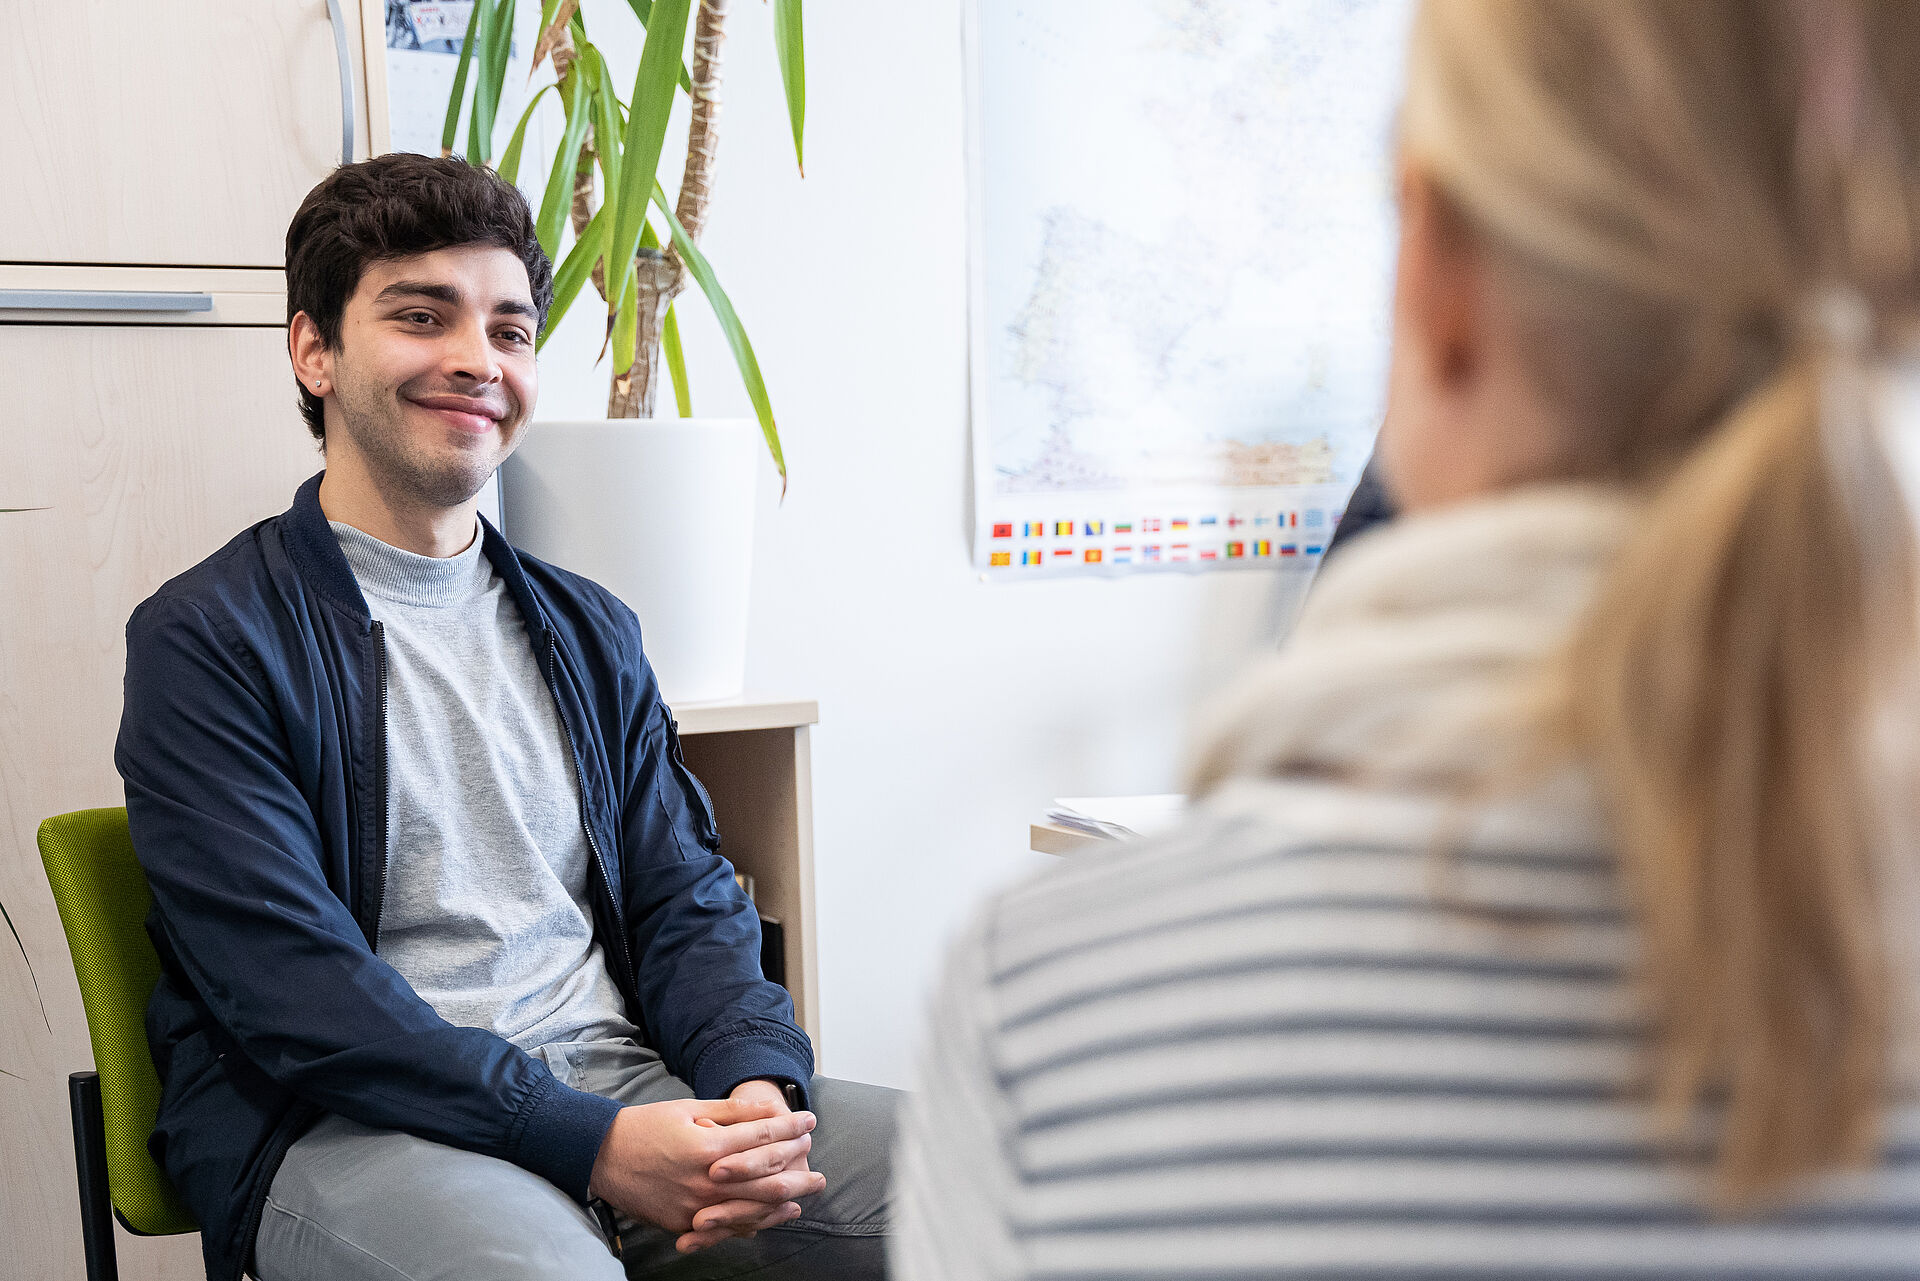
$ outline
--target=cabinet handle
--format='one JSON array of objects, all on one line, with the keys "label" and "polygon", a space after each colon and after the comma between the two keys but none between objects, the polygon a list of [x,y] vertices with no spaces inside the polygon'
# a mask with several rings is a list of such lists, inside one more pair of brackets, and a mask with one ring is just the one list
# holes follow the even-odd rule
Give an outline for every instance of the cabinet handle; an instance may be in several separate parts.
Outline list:
[{"label": "cabinet handle", "polygon": [[341,164],[346,165],[353,163],[355,94],[347,29],[339,0],[327,0],[328,13],[333,30],[339,74],[342,123],[342,143]]},{"label": "cabinet handle", "polygon": [[213,295],[203,292],[0,289],[0,310],[18,309],[72,311],[200,312],[213,310]]}]

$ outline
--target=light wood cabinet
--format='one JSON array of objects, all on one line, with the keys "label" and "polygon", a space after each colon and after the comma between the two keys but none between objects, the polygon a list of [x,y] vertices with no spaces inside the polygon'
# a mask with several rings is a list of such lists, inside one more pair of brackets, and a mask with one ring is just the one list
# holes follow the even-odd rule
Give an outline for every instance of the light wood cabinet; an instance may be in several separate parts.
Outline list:
[{"label": "light wood cabinet", "polygon": [[814,901],[811,763],[811,727],[818,719],[818,706],[812,701],[742,701],[675,708],[686,764],[710,792],[725,854],[737,870],[753,877],[755,902],[762,916],[778,922],[783,938],[784,984],[792,997],[797,1021],[814,1041],[817,1061],[822,1059]]},{"label": "light wood cabinet", "polygon": [[346,111],[353,124],[356,159],[371,154],[359,0],[339,0],[340,43],[325,0],[169,0],[165,3],[0,0],[6,38],[0,48],[0,239],[0,262],[280,267],[287,223],[304,195],[343,157],[340,49],[345,49],[356,92]]},{"label": "light wood cabinet", "polygon": [[[8,1276],[61,1279],[83,1276],[65,1077],[92,1064],[84,1016],[63,935],[34,843],[38,822],[52,813],[119,802],[123,793],[111,756],[120,713],[125,619],[162,582],[213,552],[246,526],[286,508],[297,485],[321,465],[298,411],[279,328],[0,325],[0,507],[37,509],[0,514],[0,891],[31,957],[46,1018],[12,940],[0,938],[0,1073],[0,1213]],[[122,1235],[123,1276],[160,1281],[201,1276],[197,1239],[139,1240]]]}]

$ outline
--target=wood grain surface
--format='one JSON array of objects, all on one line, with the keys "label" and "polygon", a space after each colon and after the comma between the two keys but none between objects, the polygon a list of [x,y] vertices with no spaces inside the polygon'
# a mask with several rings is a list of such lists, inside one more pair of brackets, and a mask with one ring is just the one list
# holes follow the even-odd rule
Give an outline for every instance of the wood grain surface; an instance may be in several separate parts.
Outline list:
[{"label": "wood grain surface", "polygon": [[[277,0],[240,4],[225,0],[170,0],[163,4],[37,4],[8,0],[0,6],[8,35],[0,50],[0,174],[0,262],[280,267],[287,224],[303,196],[341,160],[341,107],[336,46],[325,0]],[[361,7],[350,0],[342,6],[354,70],[356,158],[368,154],[369,124],[361,59]]]},{"label": "wood grain surface", "polygon": [[[285,509],[299,483],[321,466],[298,412],[280,329],[0,325],[0,507],[39,509],[0,514],[0,891],[31,958],[39,995],[11,939],[0,938],[0,1084],[0,1276],[64,1281],[84,1277],[65,1077],[92,1064],[84,1017],[62,930],[35,847],[35,829],[51,813],[124,803],[111,753],[121,708],[125,622],[134,605],[256,521]],[[201,1275],[197,1237],[145,1240],[120,1232],[121,1269],[128,1281],[181,1281]]]}]

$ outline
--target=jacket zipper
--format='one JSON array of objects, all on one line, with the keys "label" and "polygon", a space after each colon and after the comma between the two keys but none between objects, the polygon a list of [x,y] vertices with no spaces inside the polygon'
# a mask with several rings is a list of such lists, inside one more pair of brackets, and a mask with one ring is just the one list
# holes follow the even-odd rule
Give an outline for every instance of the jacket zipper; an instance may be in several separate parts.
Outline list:
[{"label": "jacket zipper", "polygon": [[[378,828],[380,862],[373,903],[372,949],[377,953],[388,866],[389,818],[387,740],[388,718],[388,672],[383,623],[376,620],[371,623],[376,649],[376,669],[379,691],[380,719],[376,758],[376,776],[380,805]],[[243,1278],[252,1261],[253,1248],[274,1174],[308,1119],[319,1113],[297,1102],[282,1120],[263,1151],[262,1167],[267,1173],[259,1179],[244,1213],[241,1229],[241,1266],[234,1275]]]},{"label": "jacket zipper", "polygon": [[556,713],[566,739],[570,758],[575,768],[581,824],[607,896],[614,925],[615,941],[628,978],[630,990],[637,994],[637,970],[631,955],[619,905],[613,890],[611,877],[589,819],[586,797],[585,779],[577,748],[561,698],[557,677],[557,639],[549,629],[547,678]]},{"label": "jacket zipper", "polygon": [[388,666],[383,623],[374,620],[372,627],[376,645],[376,669],[379,693],[380,720],[376,759],[377,788],[380,800],[378,835],[380,862],[373,903],[372,949],[377,955],[390,857],[389,841],[390,802],[388,772]]}]

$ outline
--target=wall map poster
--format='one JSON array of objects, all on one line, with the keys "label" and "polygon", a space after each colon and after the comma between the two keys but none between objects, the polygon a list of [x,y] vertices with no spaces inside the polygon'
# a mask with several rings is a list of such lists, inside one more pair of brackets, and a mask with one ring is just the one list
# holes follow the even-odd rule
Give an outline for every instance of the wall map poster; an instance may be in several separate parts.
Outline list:
[{"label": "wall map poster", "polygon": [[1370,452],[1384,397],[1393,240],[1391,137],[1411,8],[1406,0],[976,0],[970,13],[974,562],[1003,581],[1053,573],[1316,563]]}]

